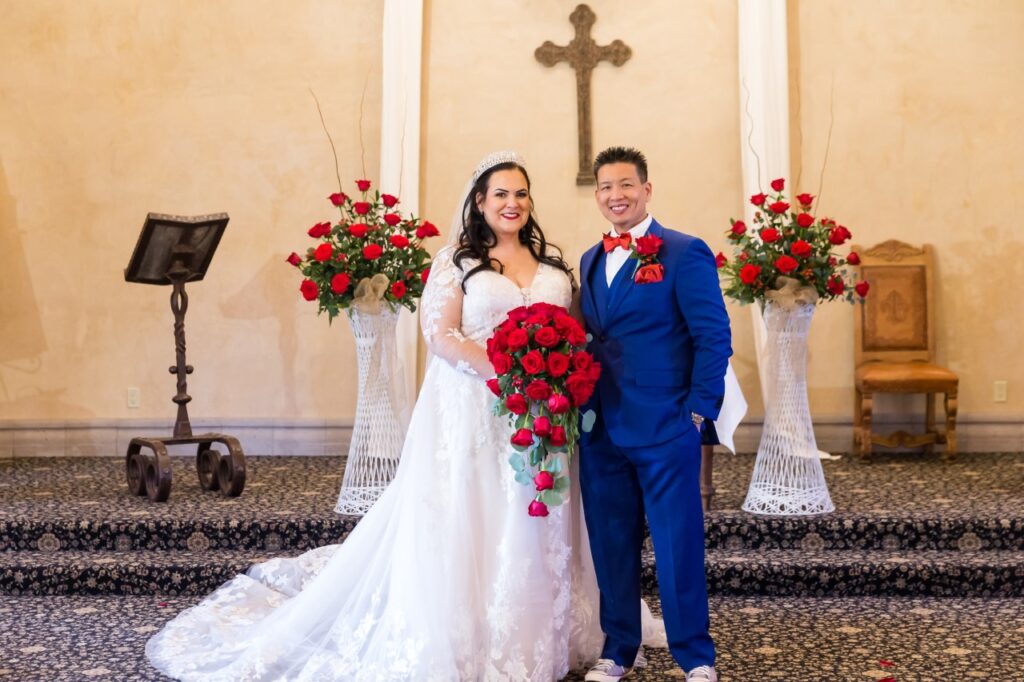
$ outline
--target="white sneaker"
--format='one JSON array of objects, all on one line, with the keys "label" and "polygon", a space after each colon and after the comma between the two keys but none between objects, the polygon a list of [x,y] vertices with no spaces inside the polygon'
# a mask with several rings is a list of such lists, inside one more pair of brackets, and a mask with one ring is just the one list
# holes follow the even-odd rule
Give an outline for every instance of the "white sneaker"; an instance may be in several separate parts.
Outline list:
[{"label": "white sneaker", "polygon": [[689,670],[686,676],[686,682],[718,682],[718,677],[714,668],[706,665]]},{"label": "white sneaker", "polygon": [[599,659],[595,665],[588,672],[584,678],[586,682],[617,682],[631,673],[632,668],[625,668],[610,659]]}]

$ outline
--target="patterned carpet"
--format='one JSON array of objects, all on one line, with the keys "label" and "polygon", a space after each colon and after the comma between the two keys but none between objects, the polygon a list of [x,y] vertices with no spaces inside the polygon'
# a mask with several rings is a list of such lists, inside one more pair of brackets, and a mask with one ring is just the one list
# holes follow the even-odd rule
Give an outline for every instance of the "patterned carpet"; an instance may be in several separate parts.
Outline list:
[{"label": "patterned carpet", "polygon": [[[722,682],[762,682],[775,679],[805,682],[848,682],[892,679],[901,682],[964,682],[976,679],[991,682],[1018,682],[1024,679],[1024,600],[982,600],[901,598],[819,599],[712,597],[712,628],[719,650],[718,667]],[[68,597],[0,597],[0,681],[164,680],[144,661],[144,643],[167,619],[195,602],[197,598],[76,596]],[[649,666],[631,679],[641,682],[682,679],[682,671],[672,662],[666,650],[648,649]],[[565,680],[582,681],[582,672],[573,672]]]},{"label": "patterned carpet", "polygon": [[[849,457],[823,463],[837,512],[817,517],[793,518],[756,517],[739,511],[753,464],[752,456],[717,455],[714,480],[719,494],[707,519],[707,569],[722,680],[1003,680],[1024,682],[1024,455],[1011,453],[964,454],[953,464],[914,454],[882,454],[867,466]],[[120,458],[24,459],[0,462],[0,680],[159,679],[142,658],[145,638],[172,615],[255,561],[342,540],[358,521],[332,513],[343,466],[342,458],[249,458],[248,483],[242,497],[229,499],[199,490],[191,458],[175,458],[172,497],[164,505],[128,495]],[[682,677],[665,651],[650,651],[651,665],[634,679],[662,680]],[[644,591],[656,600],[653,555],[645,556]]]}]

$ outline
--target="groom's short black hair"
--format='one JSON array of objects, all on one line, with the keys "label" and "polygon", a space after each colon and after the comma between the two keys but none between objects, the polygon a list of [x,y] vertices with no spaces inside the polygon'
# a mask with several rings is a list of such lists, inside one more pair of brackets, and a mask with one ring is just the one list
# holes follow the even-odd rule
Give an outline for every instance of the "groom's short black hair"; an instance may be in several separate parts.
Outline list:
[{"label": "groom's short black hair", "polygon": [[648,176],[647,160],[642,152],[635,148],[616,146],[607,148],[598,154],[594,162],[593,170],[596,181],[598,171],[602,166],[617,163],[632,163],[636,168],[641,182],[646,184]]}]

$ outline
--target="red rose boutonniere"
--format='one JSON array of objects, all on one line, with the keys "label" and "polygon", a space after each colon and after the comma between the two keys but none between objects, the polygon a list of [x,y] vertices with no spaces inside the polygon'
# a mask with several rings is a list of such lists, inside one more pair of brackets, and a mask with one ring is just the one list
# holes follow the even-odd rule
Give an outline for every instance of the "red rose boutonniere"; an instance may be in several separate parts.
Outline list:
[{"label": "red rose boutonniere", "polygon": [[663,243],[662,239],[654,235],[646,235],[637,238],[631,247],[632,254],[631,258],[638,260],[638,264],[634,274],[634,281],[639,284],[661,282],[664,278],[664,267],[658,260],[658,254]]}]

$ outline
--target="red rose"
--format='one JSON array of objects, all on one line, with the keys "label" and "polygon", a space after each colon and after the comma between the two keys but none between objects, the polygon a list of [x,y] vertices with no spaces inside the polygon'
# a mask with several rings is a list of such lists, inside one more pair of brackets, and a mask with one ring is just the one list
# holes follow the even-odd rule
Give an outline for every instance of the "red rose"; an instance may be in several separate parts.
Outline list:
[{"label": "red rose", "polygon": [[860,281],[854,287],[857,294],[861,296],[862,298],[867,296],[870,286],[867,281]]},{"label": "red rose", "polygon": [[852,236],[848,229],[843,226],[838,226],[831,229],[829,233],[829,242],[835,245],[841,245],[847,241]]},{"label": "red rose", "polygon": [[297,267],[301,264],[302,260],[300,256],[297,253],[293,252],[287,257],[286,261],[292,265]]},{"label": "red rose", "polygon": [[401,218],[398,214],[390,213],[386,213],[383,217],[384,222],[388,225],[393,227],[394,226],[401,222]]},{"label": "red rose", "polygon": [[391,293],[394,298],[399,299],[405,295],[407,291],[407,287],[404,281],[397,281],[392,284],[390,289]]},{"label": "red rose", "polygon": [[791,206],[786,202],[781,201],[777,201],[769,205],[768,209],[776,214],[782,214],[786,212]]},{"label": "red rose", "polygon": [[399,203],[399,199],[393,195],[387,194],[382,194],[381,199],[386,208],[391,208],[395,206],[395,205]]},{"label": "red rose", "polygon": [[815,196],[805,193],[796,196],[797,201],[804,207],[809,207],[812,203]]},{"label": "red rose", "polygon": [[836,266],[838,262],[836,258],[833,256],[828,257],[828,262],[830,266]]},{"label": "red rose", "polygon": [[595,362],[587,368],[586,373],[592,382],[596,384],[597,380],[600,378],[601,370],[601,365]]},{"label": "red rose", "polygon": [[345,292],[349,286],[350,282],[350,278],[348,274],[344,273],[338,273],[333,276],[331,280],[331,291],[336,294],[341,294]]},{"label": "red rose", "polygon": [[811,255],[813,250],[810,244],[803,240],[796,240],[791,246],[791,253],[798,258],[806,258]]},{"label": "red rose", "polygon": [[739,274],[740,279],[744,284],[749,285],[753,284],[759,277],[761,270],[761,266],[747,263],[740,269]]},{"label": "red rose", "polygon": [[506,353],[500,353],[491,358],[491,362],[496,374],[501,375],[507,374],[511,370],[513,363],[512,357]]},{"label": "red rose", "polygon": [[716,267],[720,269],[725,266],[728,262],[727,258],[721,251],[715,256]]},{"label": "red rose", "polygon": [[811,226],[814,222],[814,218],[811,214],[805,213],[800,213],[797,217],[797,222],[799,226],[803,228],[807,228]]},{"label": "red rose", "polygon": [[592,355],[585,351],[580,351],[572,355],[572,362],[573,368],[577,371],[584,372],[590,369],[594,363]]},{"label": "red rose", "polygon": [[565,338],[567,338],[578,331],[582,333],[582,329],[577,321],[567,314],[557,311],[553,317],[553,322],[557,331]]},{"label": "red rose", "polygon": [[422,239],[429,237],[438,236],[440,233],[436,226],[429,222],[425,222],[417,228],[416,233],[417,238]]},{"label": "red rose", "polygon": [[545,368],[546,364],[542,355],[539,350],[531,350],[520,359],[520,362],[527,374],[536,374],[542,372]]},{"label": "red rose", "polygon": [[319,238],[330,233],[331,229],[330,223],[326,222],[320,222],[308,229],[308,235],[313,238]]},{"label": "red rose", "polygon": [[762,193],[758,193],[750,197],[750,201],[753,205],[758,206],[762,206],[766,200],[766,195]]},{"label": "red rose", "polygon": [[358,188],[361,192],[365,192],[369,190],[371,186],[371,181],[364,179],[358,180],[356,182]]},{"label": "red rose", "polygon": [[353,209],[355,213],[360,215],[364,215],[368,213],[370,209],[370,204],[367,202],[355,202],[353,205]]},{"label": "red rose", "polygon": [[333,205],[338,206],[342,205],[348,198],[344,193],[340,193],[329,194],[329,199]]},{"label": "red rose", "polygon": [[548,417],[544,416],[540,416],[535,419],[533,423],[533,431],[537,436],[546,437],[550,435],[552,426]]},{"label": "red rose", "polygon": [[746,253],[740,253],[738,257],[737,258],[738,261],[742,262],[746,262],[749,258],[748,254]]},{"label": "red rose", "polygon": [[744,222],[740,220],[733,222],[731,229],[731,234],[737,237],[743,235],[746,231],[746,226]]},{"label": "red rose", "polygon": [[788,255],[782,255],[774,262],[774,266],[783,274],[789,274],[793,272],[798,268],[799,264],[795,259]]},{"label": "red rose", "polygon": [[520,429],[512,436],[511,441],[514,445],[524,447],[532,445],[534,441],[534,433],[529,429],[523,428]]},{"label": "red rose", "polygon": [[774,228],[770,227],[765,227],[760,232],[760,236],[763,242],[768,243],[773,243],[778,240],[780,236],[778,230]]},{"label": "red rose", "polygon": [[329,261],[333,254],[333,249],[330,243],[322,243],[315,249],[314,256],[315,260],[322,262]]},{"label": "red rose", "polygon": [[635,282],[643,284],[661,282],[664,277],[664,268],[662,264],[658,263],[641,266],[637,271],[634,278]]},{"label": "red rose", "polygon": [[487,386],[494,394],[496,396],[501,397],[501,391],[498,379],[496,378],[491,378],[485,381]]},{"label": "red rose", "polygon": [[564,354],[557,352],[552,352],[548,355],[547,364],[548,373],[553,377],[559,377],[563,375],[568,371],[569,363],[569,358]]},{"label": "red rose", "polygon": [[577,325],[576,327],[567,330],[565,337],[567,342],[572,346],[577,347],[585,345],[587,341],[585,332],[581,326]]},{"label": "red rose", "polygon": [[842,295],[845,291],[845,285],[842,279],[837,276],[832,276],[827,283],[827,290],[832,294],[838,296]]},{"label": "red rose", "polygon": [[389,239],[391,244],[397,248],[404,248],[408,246],[410,242],[408,238],[403,235],[396,234],[389,237]]},{"label": "red rose", "polygon": [[558,312],[560,312],[560,308],[552,304],[544,302],[537,302],[528,307],[528,311],[535,314],[540,314],[550,319]]},{"label": "red rose", "polygon": [[525,391],[526,396],[532,400],[537,401],[543,401],[548,399],[551,395],[551,390],[548,384],[542,380],[534,380],[527,385]]},{"label": "red rose", "polygon": [[553,327],[545,326],[537,330],[534,335],[534,341],[543,348],[550,348],[561,342],[561,339],[557,331]]},{"label": "red rose", "polygon": [[528,510],[528,514],[533,517],[544,517],[548,516],[548,508],[546,504],[538,500],[533,500],[529,505]]},{"label": "red rose", "polygon": [[431,268],[429,266],[423,270],[420,274],[421,281],[425,284],[428,280]]},{"label": "red rose", "polygon": [[318,298],[319,290],[316,283],[309,279],[304,279],[300,285],[300,290],[305,300],[312,301]]},{"label": "red rose", "polygon": [[492,337],[487,340],[487,353],[489,358],[498,353],[503,353],[508,349],[507,336],[503,331],[497,330]]},{"label": "red rose", "polygon": [[357,223],[352,225],[348,229],[349,233],[354,237],[361,238],[365,236],[370,228],[366,224],[362,223]]},{"label": "red rose", "polygon": [[636,247],[637,253],[641,256],[651,256],[657,254],[664,240],[654,235],[646,235],[636,239]]},{"label": "red rose", "polygon": [[783,191],[785,184],[784,179],[780,178],[771,181],[771,187],[774,191],[779,192]]},{"label": "red rose", "polygon": [[565,395],[559,394],[553,394],[548,400],[548,411],[552,414],[562,414],[568,411],[571,406],[569,399]]},{"label": "red rose", "polygon": [[535,487],[537,491],[542,491],[552,489],[554,485],[554,479],[550,472],[546,471],[540,471],[534,478]]},{"label": "red rose", "polygon": [[507,341],[509,350],[515,352],[525,347],[529,341],[528,332],[522,328],[516,328],[508,334],[508,341]]},{"label": "red rose", "polygon": [[587,402],[593,392],[594,384],[586,373],[582,372],[573,372],[566,380],[566,388],[570,395],[574,404],[579,406]]},{"label": "red rose", "polygon": [[509,320],[517,323],[522,322],[532,314],[526,306],[520,306],[510,311],[507,316]]},{"label": "red rose", "polygon": [[383,252],[383,248],[378,244],[369,244],[362,250],[363,257],[368,260],[374,260],[380,257]]},{"label": "red rose", "polygon": [[512,413],[519,415],[523,414],[528,410],[528,405],[524,396],[518,393],[513,393],[506,398],[505,405]]},{"label": "red rose", "polygon": [[549,440],[550,445],[554,447],[561,447],[565,445],[567,441],[564,426],[554,426],[551,433]]},{"label": "red rose", "polygon": [[859,265],[861,261],[858,254],[855,252],[850,252],[846,259],[848,264],[853,265]]}]

